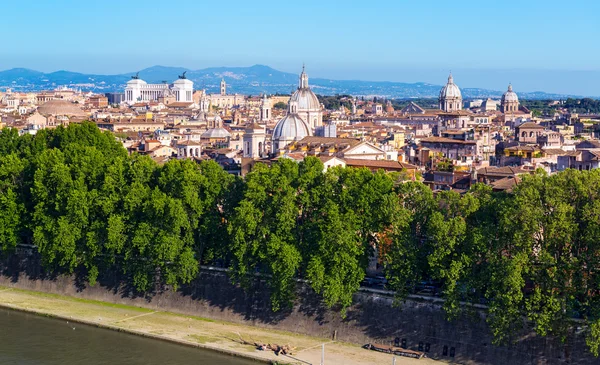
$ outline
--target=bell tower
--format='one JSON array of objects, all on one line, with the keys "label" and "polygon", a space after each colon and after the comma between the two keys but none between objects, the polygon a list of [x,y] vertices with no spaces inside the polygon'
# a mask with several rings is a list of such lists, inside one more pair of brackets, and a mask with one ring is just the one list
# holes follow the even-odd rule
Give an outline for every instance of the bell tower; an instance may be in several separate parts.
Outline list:
[{"label": "bell tower", "polygon": [[227,86],[225,81],[226,80],[222,79],[220,85],[220,93],[222,96],[226,95],[226,90]]},{"label": "bell tower", "polygon": [[268,100],[266,94],[264,94],[261,103],[260,116],[260,120],[263,122],[269,121],[271,118],[271,103],[269,99]]}]

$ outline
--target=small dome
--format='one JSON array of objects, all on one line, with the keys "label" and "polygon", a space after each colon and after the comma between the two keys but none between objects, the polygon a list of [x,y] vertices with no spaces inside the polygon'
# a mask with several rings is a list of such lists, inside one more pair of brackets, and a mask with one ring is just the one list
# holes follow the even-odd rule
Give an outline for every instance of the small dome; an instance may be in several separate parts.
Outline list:
[{"label": "small dome", "polygon": [[212,139],[221,138],[226,139],[224,138],[228,138],[232,135],[224,128],[213,128],[208,130],[201,135],[201,138],[205,138]]},{"label": "small dome", "polygon": [[51,100],[45,103],[38,107],[37,112],[43,115],[62,116],[77,116],[82,117],[87,115],[80,107],[73,103],[65,100]]},{"label": "small dome", "polygon": [[440,94],[440,98],[462,98],[461,92],[458,86],[454,83],[453,78],[451,73],[448,79],[448,83],[441,89]]},{"label": "small dome", "polygon": [[295,113],[288,113],[285,117],[280,120],[276,125],[273,134],[273,140],[299,140],[307,136],[311,136],[310,130],[306,123]]},{"label": "small dome", "polygon": [[508,89],[503,95],[502,98],[502,103],[509,102],[518,102],[518,97],[516,93],[514,92],[511,84],[509,84]]},{"label": "small dome", "polygon": [[302,88],[295,91],[291,96],[290,101],[297,103],[297,107],[299,112],[308,111],[320,111],[321,107],[320,103],[317,97],[311,89],[307,88]]}]

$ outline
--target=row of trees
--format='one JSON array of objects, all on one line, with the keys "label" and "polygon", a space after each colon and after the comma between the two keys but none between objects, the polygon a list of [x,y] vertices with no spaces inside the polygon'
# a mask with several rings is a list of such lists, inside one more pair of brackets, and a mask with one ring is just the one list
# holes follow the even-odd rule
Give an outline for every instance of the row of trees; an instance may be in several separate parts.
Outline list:
[{"label": "row of trees", "polygon": [[512,194],[494,193],[485,185],[476,185],[464,195],[449,191],[436,194],[420,182],[403,181],[402,175],[351,168],[333,168],[324,172],[320,159],[308,158],[299,164],[285,158],[269,167],[259,164],[243,179],[227,174],[216,163],[173,160],[161,166],[144,156],[129,156],[111,134],[101,132],[92,124],[87,123],[21,136],[11,129],[0,130],[0,251],[9,256],[19,244],[35,244],[47,269],[59,273],[83,270],[92,286],[101,272],[117,267],[132,278],[132,285],[141,292],[151,291],[158,285],[178,286],[196,279],[200,264],[220,263],[229,267],[232,280],[246,286],[257,271],[266,275],[274,311],[291,304],[295,300],[297,278],[305,279],[327,306],[339,308],[344,313],[365,276],[370,260],[377,255],[399,302],[425,281],[440,287],[448,316],[453,319],[472,304],[486,302],[489,309],[488,322],[498,342],[508,341],[526,325],[532,324],[537,333],[565,338],[577,320],[587,325],[589,347],[596,356],[600,345],[600,195],[600,171],[568,171],[550,176],[540,173],[524,178]]}]

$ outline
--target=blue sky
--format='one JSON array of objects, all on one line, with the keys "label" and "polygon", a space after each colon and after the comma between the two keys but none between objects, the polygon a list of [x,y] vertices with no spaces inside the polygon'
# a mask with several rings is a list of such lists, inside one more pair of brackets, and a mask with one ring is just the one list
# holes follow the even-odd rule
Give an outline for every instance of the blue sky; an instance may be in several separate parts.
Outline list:
[{"label": "blue sky", "polygon": [[[546,91],[600,95],[600,2],[579,0],[567,1],[510,0],[500,1],[443,0],[395,1],[236,1],[163,1],[147,0],[107,1],[36,0],[26,3],[12,1],[2,5],[3,42],[0,48],[0,68],[25,67],[43,71],[68,70],[91,73],[119,73],[137,70],[154,65],[181,66],[196,69],[214,66],[247,66],[261,63],[284,71],[297,72],[304,61],[312,77],[442,83],[451,69],[458,84],[463,87],[504,88],[509,81],[527,91],[542,89]],[[560,85],[550,80],[560,73]]]}]

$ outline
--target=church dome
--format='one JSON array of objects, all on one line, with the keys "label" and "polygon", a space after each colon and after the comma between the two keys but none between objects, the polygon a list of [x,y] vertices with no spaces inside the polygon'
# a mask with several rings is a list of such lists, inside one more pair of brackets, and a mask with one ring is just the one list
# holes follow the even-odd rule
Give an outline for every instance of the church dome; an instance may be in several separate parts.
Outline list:
[{"label": "church dome", "polygon": [[452,75],[450,74],[448,78],[448,83],[441,89],[440,94],[440,99],[453,98],[462,98],[461,92],[458,86],[454,83]]},{"label": "church dome", "polygon": [[310,130],[306,123],[295,113],[290,112],[276,124],[275,128],[273,132],[273,140],[299,140],[307,136],[311,136]]},{"label": "church dome", "polygon": [[62,116],[76,116],[81,117],[86,116],[86,113],[79,107],[75,104],[71,102],[64,100],[57,99],[59,100],[51,100],[45,103],[38,107],[37,112],[43,115]]},{"label": "church dome", "polygon": [[518,97],[516,93],[514,92],[511,84],[509,84],[508,89],[503,95],[502,98],[502,103],[509,102],[518,102]]},{"label": "church dome", "polygon": [[319,101],[317,97],[311,89],[307,88],[303,88],[295,91],[291,96],[290,101],[296,102],[298,106],[298,111],[320,110],[321,106]]},{"label": "church dome", "polygon": [[320,102],[315,94],[310,88],[308,82],[308,77],[303,66],[302,72],[299,78],[299,86],[297,90],[291,95],[290,102],[296,103],[298,112],[311,111],[319,111],[321,108]]}]

